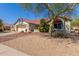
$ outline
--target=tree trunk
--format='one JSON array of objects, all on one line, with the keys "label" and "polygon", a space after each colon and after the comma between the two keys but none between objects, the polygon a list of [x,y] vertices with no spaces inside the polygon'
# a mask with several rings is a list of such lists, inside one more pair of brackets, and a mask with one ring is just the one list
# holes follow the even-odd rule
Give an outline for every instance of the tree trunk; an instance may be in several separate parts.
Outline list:
[{"label": "tree trunk", "polygon": [[52,36],[52,31],[53,25],[53,21],[52,19],[50,23],[49,26],[50,24],[49,29],[49,34],[51,38]]}]

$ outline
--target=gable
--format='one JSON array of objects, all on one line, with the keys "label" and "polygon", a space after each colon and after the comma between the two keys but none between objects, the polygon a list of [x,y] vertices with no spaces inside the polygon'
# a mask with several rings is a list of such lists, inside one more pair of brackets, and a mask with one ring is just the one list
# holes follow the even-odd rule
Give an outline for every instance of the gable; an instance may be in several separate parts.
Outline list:
[{"label": "gable", "polygon": [[24,24],[27,25],[29,23],[24,21],[23,21],[19,19],[18,19],[14,25]]}]

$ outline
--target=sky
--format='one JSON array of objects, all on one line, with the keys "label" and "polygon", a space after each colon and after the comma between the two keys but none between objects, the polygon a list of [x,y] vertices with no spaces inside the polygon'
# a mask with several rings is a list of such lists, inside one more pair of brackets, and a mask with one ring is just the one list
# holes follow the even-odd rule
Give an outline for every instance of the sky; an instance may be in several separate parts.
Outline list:
[{"label": "sky", "polygon": [[16,22],[18,18],[25,18],[31,20],[35,19],[44,18],[43,15],[43,14],[39,16],[38,16],[34,13],[30,11],[27,11],[26,9],[26,11],[22,8],[23,7],[18,4],[12,3],[3,3],[1,4],[0,2],[0,20],[1,18],[4,22],[5,23],[12,24]]},{"label": "sky", "polygon": [[[12,24],[16,22],[18,18],[25,18],[30,20],[37,19],[44,18],[47,17],[43,15],[46,15],[44,13],[38,16],[34,13],[30,11],[26,10],[26,12],[19,4],[13,3],[0,3],[0,19],[2,19],[4,23]],[[79,9],[78,7],[77,13],[79,16]]]}]

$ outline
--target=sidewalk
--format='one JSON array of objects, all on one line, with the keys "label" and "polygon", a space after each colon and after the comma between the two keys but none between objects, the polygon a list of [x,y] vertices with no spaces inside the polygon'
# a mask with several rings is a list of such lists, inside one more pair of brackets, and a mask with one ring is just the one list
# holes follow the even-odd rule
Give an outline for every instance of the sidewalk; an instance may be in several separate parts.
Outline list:
[{"label": "sidewalk", "polygon": [[26,56],[28,55],[24,53],[12,48],[4,45],[2,44],[0,44],[0,56]]}]

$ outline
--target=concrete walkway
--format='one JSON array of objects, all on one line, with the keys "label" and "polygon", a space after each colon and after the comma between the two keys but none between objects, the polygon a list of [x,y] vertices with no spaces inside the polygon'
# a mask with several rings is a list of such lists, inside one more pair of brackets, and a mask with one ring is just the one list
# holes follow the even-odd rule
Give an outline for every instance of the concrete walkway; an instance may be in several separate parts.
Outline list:
[{"label": "concrete walkway", "polygon": [[2,44],[0,44],[0,56],[26,56],[26,54],[13,48],[6,46]]}]

